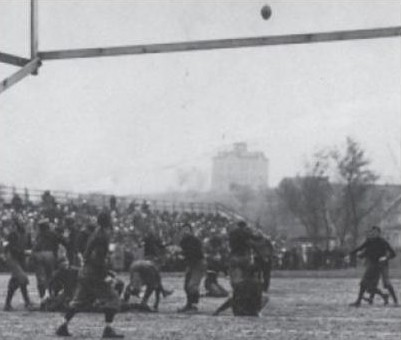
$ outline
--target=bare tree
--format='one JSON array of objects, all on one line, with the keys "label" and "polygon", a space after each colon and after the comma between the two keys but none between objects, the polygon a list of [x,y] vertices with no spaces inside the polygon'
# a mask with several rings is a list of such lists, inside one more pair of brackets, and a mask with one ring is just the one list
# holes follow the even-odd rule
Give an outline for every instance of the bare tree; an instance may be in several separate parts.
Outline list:
[{"label": "bare tree", "polygon": [[372,198],[370,194],[370,190],[379,177],[370,168],[370,160],[366,157],[365,152],[357,142],[348,136],[346,143],[346,147],[344,151],[335,150],[331,152],[331,156],[335,163],[335,168],[339,184],[335,190],[335,194],[336,198],[331,210],[331,215],[335,224],[341,244],[344,244],[347,236],[350,236],[352,248],[356,245],[360,236],[362,223],[367,216],[376,208],[380,205],[380,196]]},{"label": "bare tree", "polygon": [[315,244],[321,236],[325,237],[328,241],[330,234],[329,222],[327,216],[327,202],[330,196],[331,189],[328,177],[324,176],[325,169],[322,164],[317,161],[307,170],[307,175],[302,177],[290,178],[284,179],[280,184],[278,190],[278,194],[284,202],[291,213],[298,218],[306,230],[307,235],[311,240]]}]

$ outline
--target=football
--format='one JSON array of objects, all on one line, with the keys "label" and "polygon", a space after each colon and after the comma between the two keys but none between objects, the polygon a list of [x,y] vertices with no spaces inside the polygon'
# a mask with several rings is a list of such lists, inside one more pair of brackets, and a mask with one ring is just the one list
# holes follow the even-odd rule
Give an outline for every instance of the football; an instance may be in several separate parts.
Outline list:
[{"label": "football", "polygon": [[264,5],[261,10],[261,15],[264,20],[268,20],[271,17],[272,13],[271,7],[268,5]]}]

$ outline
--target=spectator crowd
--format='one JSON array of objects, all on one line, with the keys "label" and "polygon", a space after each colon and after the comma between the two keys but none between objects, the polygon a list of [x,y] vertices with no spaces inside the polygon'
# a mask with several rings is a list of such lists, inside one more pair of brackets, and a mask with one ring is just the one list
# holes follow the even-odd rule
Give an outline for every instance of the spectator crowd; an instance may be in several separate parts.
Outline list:
[{"label": "spectator crowd", "polygon": [[[134,260],[143,258],[146,251],[146,241],[150,236],[163,246],[158,249],[164,249],[164,254],[160,254],[164,260],[160,267],[165,271],[178,271],[184,269],[184,264],[180,256],[179,242],[183,225],[190,224],[205,246],[206,251],[218,245],[223,264],[228,252],[228,232],[237,222],[235,218],[219,213],[210,213],[191,211],[163,211],[154,209],[145,201],[138,202],[134,200],[127,206],[123,207],[114,196],[110,196],[109,203],[114,229],[112,244],[112,253],[111,263],[116,271],[126,271]],[[51,228],[65,238],[72,247],[80,249],[96,226],[96,217],[102,208],[84,201],[79,204],[75,202],[59,203],[49,191],[44,191],[40,201],[36,203],[25,201],[16,193],[9,202],[0,201],[0,253],[15,220],[24,225],[29,240],[32,246],[36,236],[38,222],[44,218],[49,220]],[[337,248],[322,250],[316,247],[289,246],[280,239],[272,240],[274,248],[273,268],[285,270],[310,269],[334,269],[343,268],[348,265],[344,262],[344,253]],[[0,271],[6,271],[6,265],[0,256]],[[60,256],[68,257],[68,249],[62,249]]]}]

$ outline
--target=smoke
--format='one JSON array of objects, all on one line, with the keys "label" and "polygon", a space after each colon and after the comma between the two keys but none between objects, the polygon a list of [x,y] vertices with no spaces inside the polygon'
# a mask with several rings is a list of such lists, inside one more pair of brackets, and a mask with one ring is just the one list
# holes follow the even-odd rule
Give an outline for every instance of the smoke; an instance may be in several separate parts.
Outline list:
[{"label": "smoke", "polygon": [[183,192],[190,191],[204,191],[206,188],[207,179],[207,175],[200,169],[195,167],[189,168],[183,168],[177,169],[176,174],[176,181],[178,190]]}]

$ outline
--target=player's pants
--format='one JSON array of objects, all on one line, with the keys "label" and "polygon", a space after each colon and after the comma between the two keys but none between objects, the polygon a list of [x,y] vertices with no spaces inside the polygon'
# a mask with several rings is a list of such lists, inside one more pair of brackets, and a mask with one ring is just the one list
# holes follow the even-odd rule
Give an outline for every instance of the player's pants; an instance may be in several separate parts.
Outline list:
[{"label": "player's pants", "polygon": [[204,286],[206,291],[206,295],[212,297],[226,297],[229,295],[227,291],[218,283],[218,273],[214,271],[208,271],[206,275],[206,280],[205,278]]},{"label": "player's pants", "polygon": [[246,279],[241,282],[235,285],[233,291],[232,306],[233,312],[235,316],[258,316],[258,315],[262,308],[262,286],[259,280],[255,279]]},{"label": "player's pants", "polygon": [[271,259],[269,259],[255,258],[255,264],[258,269],[259,274],[259,278],[263,284],[262,283],[263,289],[266,293],[267,292],[270,286],[271,274],[272,267],[271,263]]},{"label": "player's pants", "polygon": [[388,263],[385,263],[380,265],[380,272],[383,285],[384,289],[388,289],[393,286],[392,285],[390,280],[389,265]]},{"label": "player's pants", "polygon": [[25,305],[29,305],[30,301],[28,293],[27,286],[29,284],[29,280],[27,275],[25,272],[23,264],[19,261],[13,257],[7,254],[6,261],[11,273],[11,276],[8,285],[7,293],[6,297],[5,306],[11,307],[11,303],[14,294],[19,287],[25,303]]},{"label": "player's pants", "polygon": [[184,289],[187,296],[187,304],[195,304],[199,302],[200,290],[200,286],[201,282],[206,270],[206,265],[203,259],[189,264],[187,265],[184,284]]},{"label": "player's pants", "polygon": [[43,298],[47,289],[49,288],[49,284],[56,266],[56,259],[54,253],[51,251],[39,251],[34,254],[35,272],[37,280],[37,284],[39,292],[40,297]]},{"label": "player's pants", "polygon": [[366,268],[361,281],[360,285],[364,288],[370,293],[376,290],[378,285],[381,273],[381,265],[378,263],[370,261],[366,261]]},{"label": "player's pants", "polygon": [[249,256],[242,256],[232,255],[230,259],[229,268],[229,274],[231,286],[234,288],[234,287],[242,282],[247,278],[248,274],[251,264],[251,260]]},{"label": "player's pants", "polygon": [[15,282],[20,286],[25,286],[29,284],[29,280],[27,275],[20,262],[12,257],[13,256],[7,256],[7,264],[9,269],[11,273],[11,279]]}]

